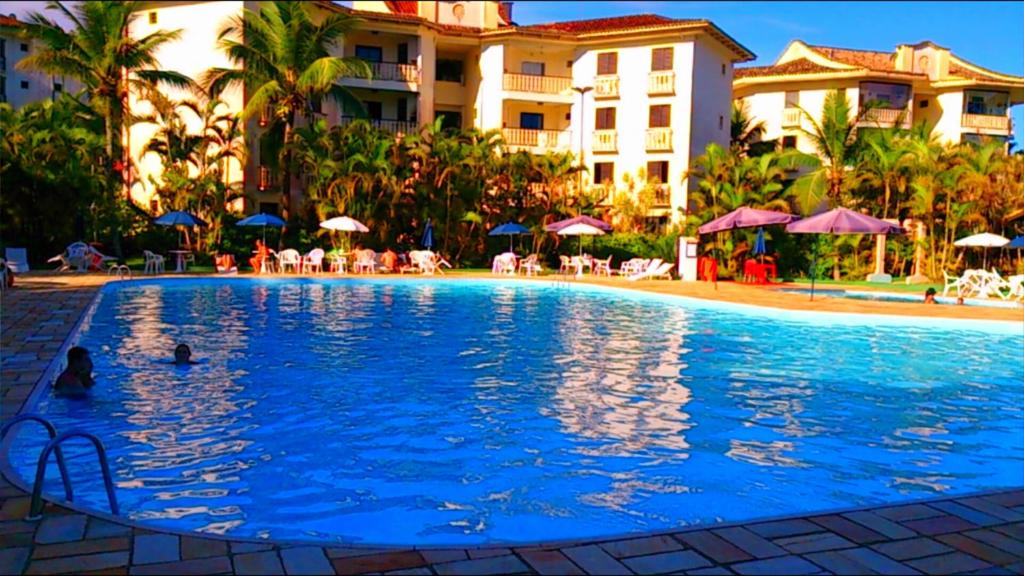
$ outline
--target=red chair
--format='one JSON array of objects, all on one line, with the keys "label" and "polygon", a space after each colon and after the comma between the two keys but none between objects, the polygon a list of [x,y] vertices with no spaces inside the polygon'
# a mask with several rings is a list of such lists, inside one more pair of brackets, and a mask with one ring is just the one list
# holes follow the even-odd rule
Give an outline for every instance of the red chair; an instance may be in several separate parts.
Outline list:
[{"label": "red chair", "polygon": [[709,257],[704,257],[702,263],[699,262],[699,274],[703,280],[711,282],[717,282],[717,269],[718,265],[716,259]]},{"label": "red chair", "polygon": [[748,259],[744,261],[743,272],[741,280],[744,283],[753,282],[758,276],[758,269],[757,261],[752,259]]}]

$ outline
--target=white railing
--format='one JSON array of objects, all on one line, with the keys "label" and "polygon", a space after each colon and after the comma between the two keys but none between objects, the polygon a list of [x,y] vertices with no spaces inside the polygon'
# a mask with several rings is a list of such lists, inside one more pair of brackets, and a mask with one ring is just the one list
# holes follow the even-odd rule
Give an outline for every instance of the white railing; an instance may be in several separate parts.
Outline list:
[{"label": "white railing", "polygon": [[372,75],[370,80],[381,81],[395,81],[411,83],[420,83],[420,70],[418,66],[414,64],[406,64],[390,62],[368,62]]},{"label": "white railing", "polygon": [[503,128],[502,134],[507,145],[517,147],[525,147],[552,150],[567,150],[571,144],[571,132],[567,130],[563,131],[553,130],[541,130],[517,128]]},{"label": "white railing", "polygon": [[663,151],[672,149],[672,128],[648,128],[646,134],[646,150],[651,151]]},{"label": "white railing", "polygon": [[802,113],[800,109],[794,108],[785,108],[783,114],[783,127],[799,127],[801,124],[801,119]]},{"label": "white railing", "polygon": [[874,108],[866,110],[860,123],[874,125],[895,126],[902,116],[901,124],[908,125],[910,121],[910,113],[904,109]]},{"label": "white railing", "polygon": [[593,152],[613,152],[617,151],[617,131],[613,129],[606,129],[602,130],[595,130],[593,133],[593,139],[591,148]]},{"label": "white railing", "polygon": [[572,78],[568,77],[548,76],[508,73],[504,73],[503,89],[507,91],[547,94],[559,94],[566,93],[570,90]]},{"label": "white railing", "polygon": [[[419,128],[416,122],[386,119],[374,119],[367,118],[363,119],[368,122],[374,127],[389,132],[397,134],[417,134]],[[339,124],[344,125],[350,124],[359,118],[348,116],[341,116]]]},{"label": "white railing", "polygon": [[962,126],[966,128],[974,128],[999,130],[1008,131],[1010,126],[1008,116],[1003,116],[972,114],[962,114]]},{"label": "white railing", "polygon": [[675,93],[675,75],[673,71],[653,71],[649,73],[648,95],[670,95]]},{"label": "white railing", "polygon": [[619,95],[619,77],[616,75],[600,75],[595,77],[594,92],[595,98],[617,98]]}]

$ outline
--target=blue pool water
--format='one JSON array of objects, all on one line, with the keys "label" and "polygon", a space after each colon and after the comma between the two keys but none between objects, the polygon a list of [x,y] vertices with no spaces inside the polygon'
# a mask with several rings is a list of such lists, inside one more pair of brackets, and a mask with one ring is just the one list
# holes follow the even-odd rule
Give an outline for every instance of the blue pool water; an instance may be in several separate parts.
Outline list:
[{"label": "blue pool water", "polygon": [[[123,514],[160,526],[239,536],[387,544],[461,544],[532,541],[609,535],[1024,485],[1024,337],[1018,324],[986,324],[878,325],[873,319],[818,314],[810,317],[581,286],[471,281],[277,280],[205,279],[118,283],[104,288],[77,341],[92,350],[99,384],[92,400],[72,401],[43,396],[37,408],[63,429],[79,427],[100,435],[108,447]],[[79,500],[97,509],[107,508],[93,455],[77,444],[67,448]],[[36,434],[19,434],[11,458],[23,476],[30,476],[40,444]],[[182,369],[164,363],[177,342],[189,342],[201,364]],[[46,490],[60,494],[55,469]]]}]

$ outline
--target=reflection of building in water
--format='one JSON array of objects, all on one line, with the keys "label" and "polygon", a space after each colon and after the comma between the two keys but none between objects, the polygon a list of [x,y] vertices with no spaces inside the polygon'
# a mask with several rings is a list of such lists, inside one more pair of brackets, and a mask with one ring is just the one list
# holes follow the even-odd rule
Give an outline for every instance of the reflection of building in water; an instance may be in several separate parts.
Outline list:
[{"label": "reflection of building in water", "polygon": [[567,309],[552,319],[559,324],[557,337],[564,346],[564,352],[555,356],[555,363],[565,367],[555,393],[554,404],[545,414],[557,418],[567,432],[584,438],[609,442],[595,451],[607,455],[648,455],[652,449],[674,450],[673,458],[685,458],[688,447],[684,432],[690,428],[689,416],[683,409],[691,400],[691,391],[680,382],[680,375],[686,369],[684,341],[688,331],[686,310],[681,308],[659,309],[659,325],[665,327],[657,341],[639,331],[649,326],[634,319],[617,319],[611,311],[605,312],[599,321],[594,319],[592,310],[580,309],[570,302]]}]

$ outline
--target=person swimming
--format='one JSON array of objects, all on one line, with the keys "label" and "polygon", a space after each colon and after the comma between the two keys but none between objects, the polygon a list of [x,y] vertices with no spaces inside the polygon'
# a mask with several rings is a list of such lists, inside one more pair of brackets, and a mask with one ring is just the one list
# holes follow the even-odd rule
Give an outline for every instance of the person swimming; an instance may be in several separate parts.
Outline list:
[{"label": "person swimming", "polygon": [[190,347],[186,344],[182,343],[182,344],[177,345],[174,351],[174,364],[178,366],[185,366],[199,363],[190,359],[192,354]]},{"label": "person swimming", "polygon": [[935,288],[927,288],[925,295],[924,304],[936,304],[935,296],[936,292]]},{"label": "person swimming", "polygon": [[69,349],[67,353],[67,366],[54,383],[54,391],[57,396],[73,398],[85,398],[88,392],[95,384],[92,374],[93,365],[88,350],[83,347],[76,346]]}]

